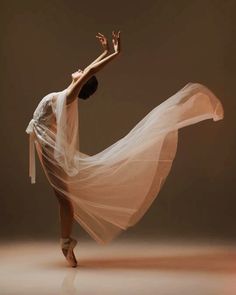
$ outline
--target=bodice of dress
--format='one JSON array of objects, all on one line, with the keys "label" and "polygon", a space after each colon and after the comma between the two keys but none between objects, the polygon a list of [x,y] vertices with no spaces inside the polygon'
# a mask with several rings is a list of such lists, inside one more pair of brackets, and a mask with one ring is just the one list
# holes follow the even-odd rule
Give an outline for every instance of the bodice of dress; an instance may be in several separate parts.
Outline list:
[{"label": "bodice of dress", "polygon": [[40,101],[33,114],[33,117],[29,123],[27,127],[26,131],[28,134],[33,132],[34,123],[39,124],[43,127],[44,126],[50,127],[51,122],[52,124],[52,119],[54,118],[54,114],[53,109],[54,108],[53,99],[56,94],[55,92],[54,92],[47,95]]},{"label": "bodice of dress", "polygon": [[33,118],[30,121],[25,131],[29,134],[29,174],[31,178],[31,183],[35,183],[36,170],[35,167],[35,148],[36,132],[35,128],[40,127],[41,136],[39,136],[43,139],[48,129],[49,130],[54,124],[56,119],[54,114],[55,112],[55,104],[53,100],[53,99],[59,92],[52,92],[43,97],[41,101],[40,101],[33,114]]}]

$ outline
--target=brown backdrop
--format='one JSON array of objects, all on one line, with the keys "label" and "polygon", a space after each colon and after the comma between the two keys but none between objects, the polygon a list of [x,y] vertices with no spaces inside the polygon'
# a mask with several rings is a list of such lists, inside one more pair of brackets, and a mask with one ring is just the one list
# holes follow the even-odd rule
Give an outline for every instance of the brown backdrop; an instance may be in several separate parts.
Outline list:
[{"label": "brown backdrop", "polygon": [[[32,185],[28,176],[28,137],[25,130],[36,106],[43,96],[50,92],[62,90],[70,83],[70,74],[79,67],[83,68],[103,51],[95,35],[99,32],[111,37],[111,31],[121,29],[122,54],[98,73],[99,87],[95,95],[88,101],[80,101],[80,133],[81,151],[90,154],[98,152],[122,137],[150,111],[189,82],[199,82],[208,86],[222,101],[225,111],[225,117],[223,121],[214,122],[209,120],[181,129],[177,154],[170,174],[162,190],[150,209],[144,217],[134,228],[130,228],[124,235],[143,237],[200,237],[233,239],[236,233],[235,220],[235,185],[236,181],[235,172],[236,131],[235,124],[236,99],[235,94],[235,53],[236,1],[155,1],[114,1],[23,1],[2,1],[1,20],[2,37],[1,56],[1,123],[2,127],[1,150],[1,238],[29,238],[46,237],[57,238],[59,232],[58,205],[37,158],[37,173],[36,184]],[[77,223],[74,230],[79,238],[87,235]]]}]

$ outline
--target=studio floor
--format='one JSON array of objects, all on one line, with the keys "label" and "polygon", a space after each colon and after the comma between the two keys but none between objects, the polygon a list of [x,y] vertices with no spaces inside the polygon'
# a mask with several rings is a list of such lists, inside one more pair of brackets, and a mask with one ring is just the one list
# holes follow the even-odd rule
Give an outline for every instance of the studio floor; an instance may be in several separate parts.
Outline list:
[{"label": "studio floor", "polygon": [[146,241],[115,241],[108,245],[102,246],[92,241],[78,241],[75,251],[78,262],[78,268],[70,268],[62,255],[58,242],[43,241],[1,242],[0,247],[0,295],[18,294],[33,295],[49,295],[101,294],[105,295],[120,294],[131,294],[184,295],[236,295],[236,244],[196,242]]}]

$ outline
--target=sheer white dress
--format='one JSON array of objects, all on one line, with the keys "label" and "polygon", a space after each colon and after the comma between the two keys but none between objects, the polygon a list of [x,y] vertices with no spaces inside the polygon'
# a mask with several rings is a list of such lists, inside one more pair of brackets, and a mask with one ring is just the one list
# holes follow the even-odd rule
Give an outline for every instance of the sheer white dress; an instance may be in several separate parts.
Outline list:
[{"label": "sheer white dress", "polygon": [[223,119],[224,113],[221,102],[210,89],[199,83],[188,83],[177,92],[152,110],[141,120],[123,137],[99,153],[92,155],[88,155],[80,151],[79,144],[79,120],[78,99],[67,105],[66,100],[67,89],[59,92],[54,92],[47,95],[41,100],[33,115],[33,119],[29,123],[26,131],[29,135],[29,171],[32,183],[35,183],[35,146],[41,163],[50,184],[71,201],[74,211],[74,218],[90,235],[93,239],[102,244],[108,243],[122,231],[136,224],[146,212],[158,194],[170,170],[176,154],[178,139],[178,129],[208,119],[215,121]]}]

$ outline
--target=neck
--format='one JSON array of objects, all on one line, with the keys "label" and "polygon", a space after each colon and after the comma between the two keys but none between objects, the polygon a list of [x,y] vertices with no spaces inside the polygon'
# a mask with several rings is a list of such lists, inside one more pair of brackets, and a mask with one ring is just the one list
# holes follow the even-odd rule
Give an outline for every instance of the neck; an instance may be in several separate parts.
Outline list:
[{"label": "neck", "polygon": [[70,84],[67,88],[68,89],[72,88],[74,85],[76,81],[73,79]]}]

